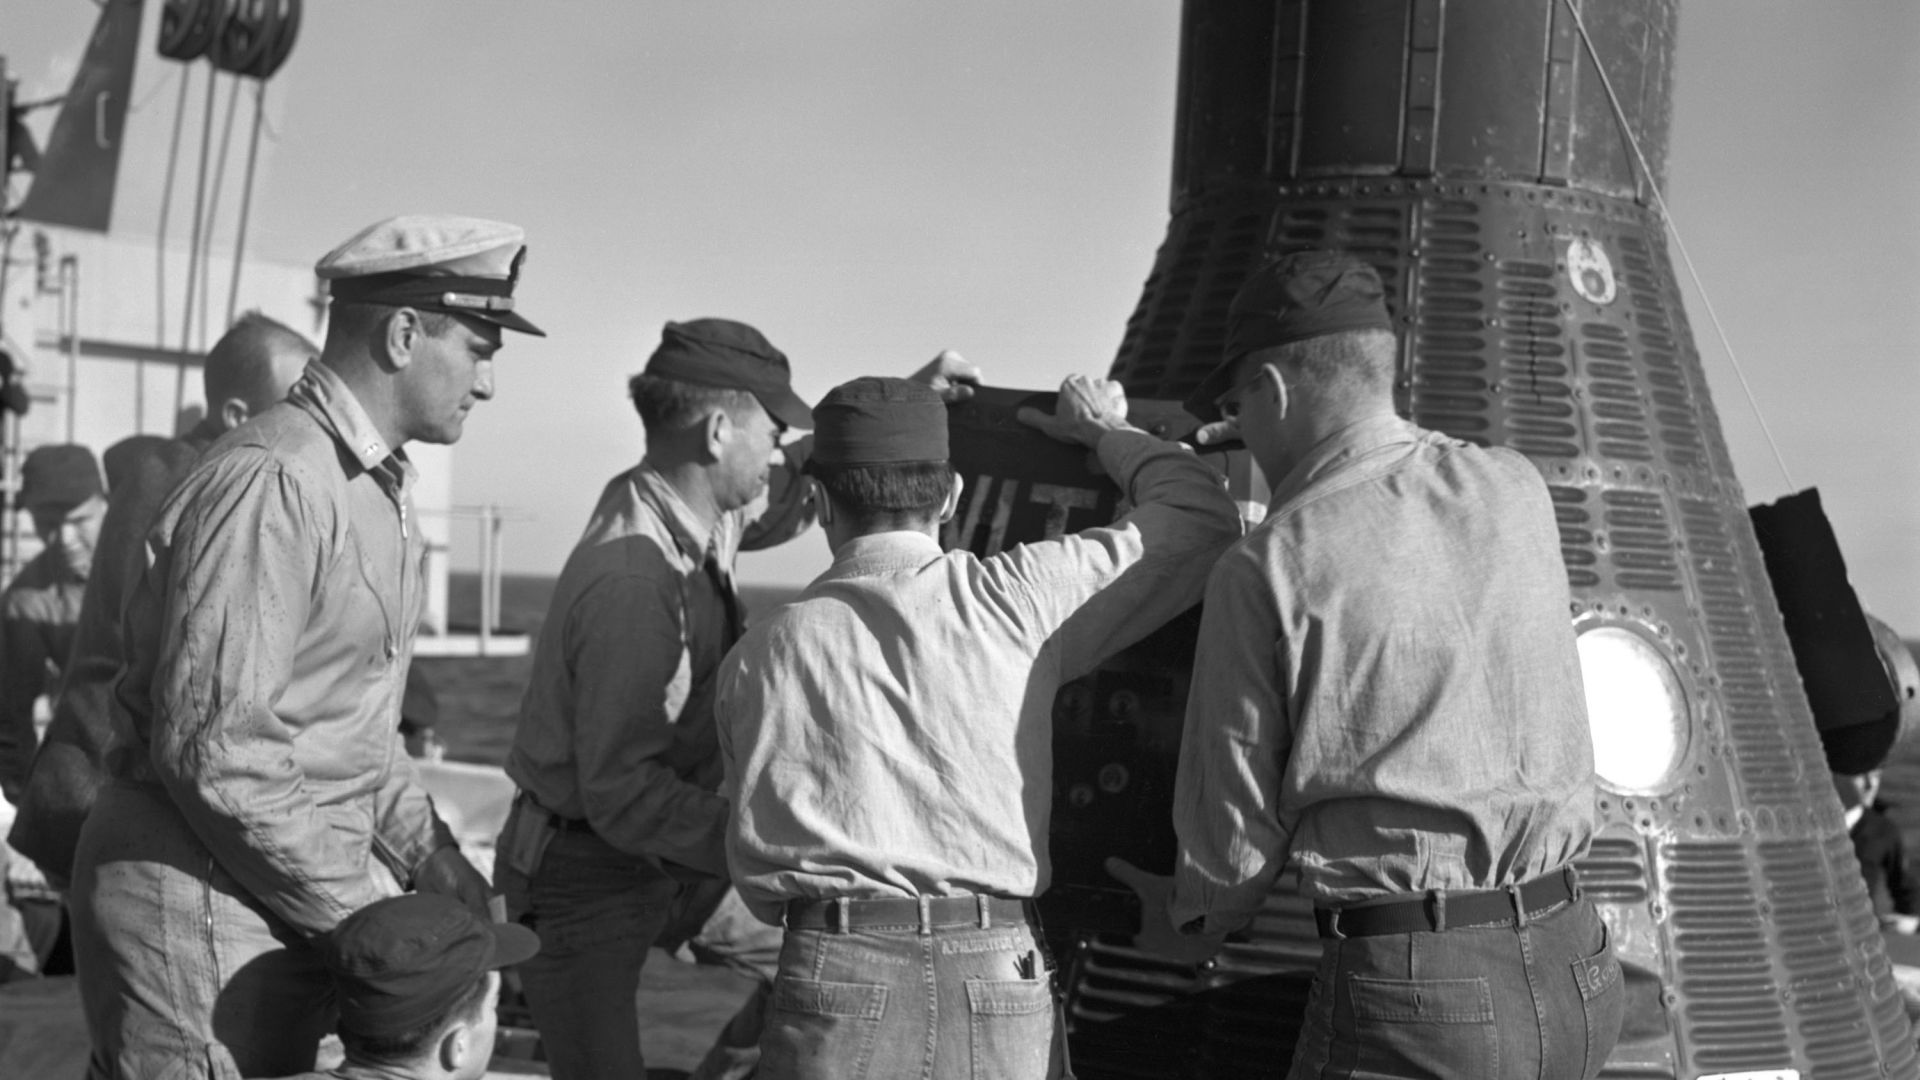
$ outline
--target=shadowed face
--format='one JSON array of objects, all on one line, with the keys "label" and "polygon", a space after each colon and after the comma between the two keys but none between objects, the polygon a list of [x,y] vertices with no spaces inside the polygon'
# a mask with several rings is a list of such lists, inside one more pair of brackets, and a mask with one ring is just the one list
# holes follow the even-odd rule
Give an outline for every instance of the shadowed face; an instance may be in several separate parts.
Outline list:
[{"label": "shadowed face", "polygon": [[1215,401],[1223,419],[1230,422],[1252,456],[1270,480],[1277,480],[1286,473],[1287,461],[1286,443],[1283,430],[1289,407],[1280,358],[1281,349],[1265,349],[1250,354],[1239,362],[1235,385]]},{"label": "shadowed face", "polygon": [[757,401],[747,406],[728,410],[731,430],[720,455],[719,468],[721,483],[716,486],[723,509],[731,510],[750,504],[767,490],[771,468],[778,455],[779,442],[786,426],[772,417]]},{"label": "shadowed face", "polygon": [[406,437],[429,443],[452,444],[462,436],[466,416],[476,403],[493,397],[493,357],[501,345],[501,329],[493,324],[455,317],[442,333],[423,335],[414,347],[410,362],[400,375],[399,400]]},{"label": "shadowed face", "polygon": [[47,507],[33,509],[32,514],[36,533],[49,550],[53,551],[61,562],[78,577],[85,578],[89,575],[107,502],[102,496],[94,496],[71,508]]}]

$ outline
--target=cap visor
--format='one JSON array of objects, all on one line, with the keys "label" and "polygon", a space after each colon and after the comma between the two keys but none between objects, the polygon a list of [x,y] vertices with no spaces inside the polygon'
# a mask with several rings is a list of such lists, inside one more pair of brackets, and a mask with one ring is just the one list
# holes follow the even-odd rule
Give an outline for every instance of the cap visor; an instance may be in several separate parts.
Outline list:
[{"label": "cap visor", "polygon": [[493,957],[489,967],[498,968],[517,964],[531,958],[539,952],[540,942],[536,934],[528,928],[516,923],[489,923],[487,928],[493,940]]},{"label": "cap visor", "polygon": [[500,312],[471,312],[476,317],[507,329],[535,336],[546,337],[545,332],[514,311],[502,311]]},{"label": "cap visor", "polygon": [[1233,378],[1238,358],[1223,361],[1210,372],[1182,403],[1186,411],[1206,424],[1222,419],[1217,403],[1218,399],[1232,388]]},{"label": "cap visor", "polygon": [[763,393],[755,390],[754,395],[770,415],[791,429],[813,430],[814,422],[811,410],[790,388],[783,387],[777,390]]}]

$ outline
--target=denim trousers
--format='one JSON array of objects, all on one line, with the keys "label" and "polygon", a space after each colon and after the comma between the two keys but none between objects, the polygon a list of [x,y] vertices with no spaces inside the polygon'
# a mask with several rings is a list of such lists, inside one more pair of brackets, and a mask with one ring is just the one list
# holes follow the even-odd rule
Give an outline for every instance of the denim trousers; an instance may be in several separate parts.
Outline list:
[{"label": "denim trousers", "polygon": [[78,982],[93,1046],[89,1080],[177,1080],[289,1075],[314,1068],[318,1043],[331,1032],[336,1018],[332,984],[316,950],[237,884],[214,860],[162,790],[117,782],[104,788],[81,833],[70,903]]},{"label": "denim trousers", "polygon": [[[719,899],[726,883],[686,873],[676,877],[657,860],[626,855],[590,832],[561,831],[551,836],[531,876],[515,870],[504,857],[496,866],[496,883],[506,898],[508,918],[534,930],[542,942],[539,954],[516,967],[553,1076],[559,1080],[645,1077],[636,999],[648,950],[658,944],[670,947],[698,931],[706,909]],[[749,996],[692,1076],[696,1080],[727,1080],[752,1074],[766,998],[764,988]],[[502,835],[514,835],[511,821]]]},{"label": "denim trousers", "polygon": [[1048,967],[1034,929],[1027,925],[864,926],[845,931],[787,929],[762,1046],[759,1080],[960,1080],[1045,1080],[1053,1064],[1057,1017]]},{"label": "denim trousers", "polygon": [[1419,1077],[1470,1080],[1587,1080],[1597,1075],[1616,1041],[1623,1011],[1623,984],[1607,932],[1590,901],[1582,897],[1516,924],[1326,940],[1288,1080]]}]

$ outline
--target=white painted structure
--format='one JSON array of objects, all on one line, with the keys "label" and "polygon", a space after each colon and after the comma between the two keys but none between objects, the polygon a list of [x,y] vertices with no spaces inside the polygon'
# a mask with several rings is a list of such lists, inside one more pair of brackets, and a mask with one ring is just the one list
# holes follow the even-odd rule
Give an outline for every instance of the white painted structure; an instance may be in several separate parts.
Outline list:
[{"label": "white painted structure", "polygon": [[[85,444],[98,456],[117,441],[136,434],[173,436],[189,428],[205,413],[200,370],[205,350],[225,331],[232,278],[232,258],[213,253],[193,289],[192,332],[182,332],[188,307],[189,257],[184,247],[168,250],[163,262],[150,239],[97,234],[21,223],[0,276],[0,326],[5,346],[24,366],[31,407],[24,417],[6,417],[4,471],[0,478],[10,496],[17,484],[18,461],[39,445],[68,442]],[[414,498],[428,546],[428,604],[420,652],[433,655],[524,653],[527,640],[514,634],[448,635],[447,621],[448,538],[455,519],[478,516],[452,505],[452,448],[415,443],[406,448],[420,475]],[[248,259],[242,267],[233,312],[259,311],[319,341],[324,332],[325,298],[310,267]],[[39,547],[24,514],[7,522],[7,575]],[[482,554],[497,548],[497,527],[482,522]],[[482,594],[497,597],[497,582],[485,581]]]}]

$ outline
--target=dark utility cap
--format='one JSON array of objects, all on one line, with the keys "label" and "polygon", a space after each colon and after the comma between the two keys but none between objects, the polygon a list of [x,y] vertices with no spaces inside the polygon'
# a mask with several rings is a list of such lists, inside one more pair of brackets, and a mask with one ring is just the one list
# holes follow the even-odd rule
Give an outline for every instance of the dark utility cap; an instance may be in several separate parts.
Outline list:
[{"label": "dark utility cap", "polygon": [[322,941],[323,956],[335,983],[341,1027],[359,1035],[378,1038],[400,1035],[443,1016],[485,972],[525,961],[537,953],[540,941],[531,930],[517,924],[483,922],[458,901],[436,894],[414,893],[377,901],[350,915]]},{"label": "dark utility cap", "polygon": [[28,454],[23,464],[19,506],[27,510],[50,509],[70,509],[104,492],[99,467],[92,452],[79,444],[59,444],[38,447]]},{"label": "dark utility cap", "polygon": [[822,466],[865,466],[947,461],[949,454],[947,409],[939,393],[922,383],[893,377],[861,377],[831,389],[814,412],[818,421],[811,461]]},{"label": "dark utility cap", "polygon": [[1385,305],[1383,285],[1371,265],[1338,252],[1308,251],[1279,257],[1256,270],[1242,286],[1229,306],[1226,344],[1221,362],[1184,402],[1187,411],[1207,422],[1219,418],[1215,400],[1233,388],[1237,363],[1250,353],[1340,332],[1394,328]]},{"label": "dark utility cap", "polygon": [[662,340],[644,368],[647,375],[698,386],[750,392],[770,415],[790,428],[811,429],[814,423],[811,411],[792,389],[789,359],[752,326],[727,319],[703,318],[682,323],[668,322],[663,329]]}]

